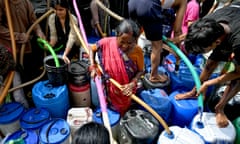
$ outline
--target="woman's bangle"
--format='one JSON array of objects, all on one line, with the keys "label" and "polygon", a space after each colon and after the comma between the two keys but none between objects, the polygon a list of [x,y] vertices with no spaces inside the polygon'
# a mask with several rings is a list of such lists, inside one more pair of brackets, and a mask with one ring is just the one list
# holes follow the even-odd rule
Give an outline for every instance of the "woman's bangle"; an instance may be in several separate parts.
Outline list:
[{"label": "woman's bangle", "polygon": [[130,82],[133,82],[136,87],[137,85],[137,79],[134,79]]}]

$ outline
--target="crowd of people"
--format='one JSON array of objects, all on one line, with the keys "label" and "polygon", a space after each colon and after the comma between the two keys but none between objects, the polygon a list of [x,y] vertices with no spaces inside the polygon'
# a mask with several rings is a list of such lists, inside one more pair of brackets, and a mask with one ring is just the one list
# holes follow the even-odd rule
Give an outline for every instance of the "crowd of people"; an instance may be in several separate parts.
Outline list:
[{"label": "crowd of people", "polygon": [[[184,45],[185,54],[196,54],[211,53],[200,75],[200,79],[202,84],[198,92],[195,87],[189,92],[177,95],[176,99],[196,98],[200,93],[204,93],[209,86],[225,83],[228,85],[219,103],[215,106],[216,120],[219,127],[226,127],[228,124],[228,119],[224,112],[224,108],[228,101],[240,91],[240,65],[240,31],[239,26],[240,2],[231,0],[227,1],[212,1],[212,5],[205,10],[206,0],[128,0],[128,17],[121,21],[116,28],[110,27],[110,16],[102,9],[97,5],[96,0],[92,0],[90,6],[92,14],[91,24],[93,30],[93,34],[100,39],[90,51],[89,59],[90,63],[89,69],[93,78],[97,75],[98,70],[97,63],[103,68],[105,79],[110,77],[114,79],[122,85],[121,90],[108,81],[104,83],[106,87],[109,105],[122,115],[130,108],[132,102],[129,96],[136,93],[137,82],[144,73],[144,55],[142,49],[137,45],[137,41],[140,34],[144,34],[151,43],[152,48],[151,55],[151,69],[149,81],[153,83],[161,83],[167,80],[166,76],[158,73],[158,67],[162,56],[163,44],[162,38],[163,34],[163,9],[172,8],[175,12],[175,19],[172,25],[173,29],[171,35],[167,38],[179,46]],[[38,23],[34,29],[34,36],[47,40],[51,46],[56,48],[61,47],[57,53],[61,55],[66,63],[70,63],[75,54],[79,54],[80,43],[70,22],[71,18],[77,26],[78,24],[77,18],[70,10],[69,1],[65,0],[55,0],[52,6],[56,11],[48,17],[48,23],[49,33],[47,36]],[[26,44],[25,54],[27,57],[24,63],[24,67],[26,74],[33,65],[31,60],[35,57],[32,54],[33,49],[37,49],[30,42],[33,40],[31,36],[27,35],[27,30],[37,19],[33,6],[29,0],[9,0],[10,9],[14,32],[14,37],[17,48],[17,55],[19,55],[22,44]],[[0,45],[1,51],[0,74],[4,77],[7,73],[6,68],[10,70],[14,69],[11,54],[11,39],[4,0],[0,0]],[[228,61],[231,55],[235,55],[232,60],[235,65],[235,70],[231,72],[222,74],[216,78],[208,80],[210,76],[220,61]],[[108,8],[112,8],[108,0],[99,0]],[[83,126],[83,133],[79,130],[76,135],[80,136],[89,130]],[[111,29],[115,29],[117,34],[111,35]],[[77,144],[82,138],[75,138],[74,141]],[[97,125],[89,124],[89,127],[98,127]],[[96,52],[99,62],[96,61]],[[9,58],[3,58],[3,56],[9,56]],[[99,131],[93,131],[93,135]],[[18,60],[14,63],[18,65]],[[105,141],[102,143],[110,143]]]}]

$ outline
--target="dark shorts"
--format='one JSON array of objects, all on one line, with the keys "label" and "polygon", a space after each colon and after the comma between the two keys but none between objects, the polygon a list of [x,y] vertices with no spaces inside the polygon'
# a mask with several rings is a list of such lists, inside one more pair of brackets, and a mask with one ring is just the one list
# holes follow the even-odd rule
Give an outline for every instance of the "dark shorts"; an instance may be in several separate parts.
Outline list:
[{"label": "dark shorts", "polygon": [[130,18],[137,21],[143,28],[145,32],[147,39],[154,41],[161,40],[162,38],[162,11],[160,0],[129,0],[128,5],[128,9]]}]

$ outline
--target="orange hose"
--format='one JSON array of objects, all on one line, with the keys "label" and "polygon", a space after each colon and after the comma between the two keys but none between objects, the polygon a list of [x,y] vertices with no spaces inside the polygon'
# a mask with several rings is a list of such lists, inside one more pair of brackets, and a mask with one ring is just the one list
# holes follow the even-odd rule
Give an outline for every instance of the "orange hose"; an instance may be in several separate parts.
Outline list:
[{"label": "orange hose", "polygon": [[15,74],[15,71],[10,71],[7,76],[5,81],[4,82],[3,89],[1,89],[0,104],[2,104],[3,103],[6,96],[7,96],[8,90],[10,87]]},{"label": "orange hose", "polygon": [[6,0],[4,1],[6,10],[6,15],[9,27],[10,36],[11,40],[12,51],[13,57],[15,62],[17,62],[16,48],[16,44],[14,34],[13,26],[11,16],[9,4],[9,0]]},{"label": "orange hose", "polygon": [[[9,27],[10,36],[11,38],[12,52],[14,61],[17,62],[16,49],[16,45],[15,40],[13,27],[12,23],[10,10],[9,7],[9,2],[8,0],[4,0],[6,11],[6,15]],[[8,90],[10,87],[14,77],[15,72],[14,71],[10,71],[4,82],[4,86],[2,90],[1,88],[0,94],[1,92],[0,97],[0,104],[2,104],[4,100],[7,95]]]},{"label": "orange hose", "polygon": [[116,19],[120,21],[124,20],[124,18],[120,16],[113,12],[109,9],[103,4],[101,4],[103,3],[98,0],[96,0],[97,3],[99,7],[106,11],[107,13]]}]

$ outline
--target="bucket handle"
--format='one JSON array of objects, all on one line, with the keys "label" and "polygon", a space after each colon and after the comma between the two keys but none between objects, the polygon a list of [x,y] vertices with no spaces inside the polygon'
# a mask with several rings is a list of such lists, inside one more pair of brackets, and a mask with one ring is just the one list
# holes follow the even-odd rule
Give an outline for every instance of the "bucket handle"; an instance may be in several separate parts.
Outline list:
[{"label": "bucket handle", "polygon": [[51,93],[49,93],[43,96],[43,97],[47,99],[49,99],[55,97],[55,94]]},{"label": "bucket handle", "polygon": [[46,134],[47,143],[49,143],[49,137],[48,137],[50,130],[54,124],[59,120],[57,119],[55,120],[51,123],[47,129]]}]

